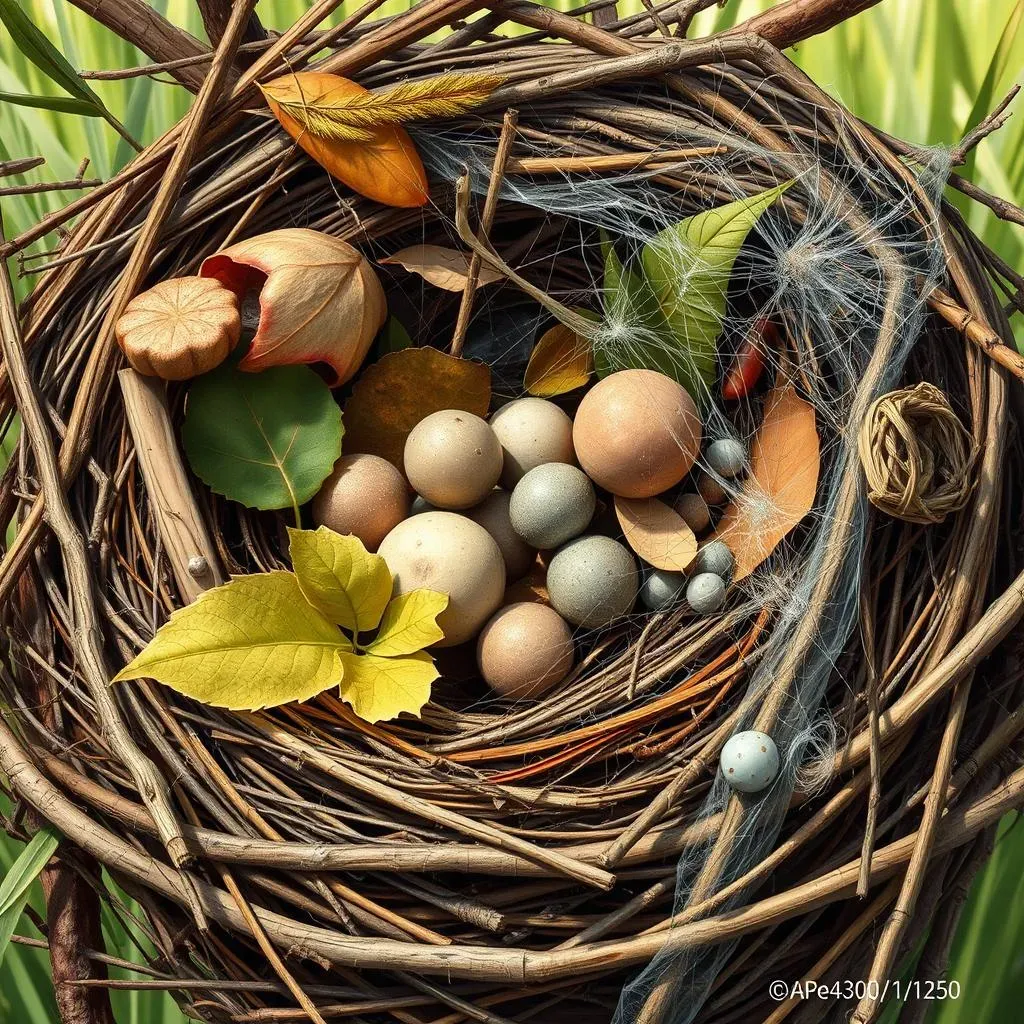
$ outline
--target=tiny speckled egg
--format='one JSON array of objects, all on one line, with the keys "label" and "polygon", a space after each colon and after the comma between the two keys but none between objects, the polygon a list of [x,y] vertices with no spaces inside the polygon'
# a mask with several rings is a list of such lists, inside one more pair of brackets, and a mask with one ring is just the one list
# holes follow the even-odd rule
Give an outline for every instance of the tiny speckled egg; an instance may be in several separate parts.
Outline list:
[{"label": "tiny speckled egg", "polygon": [[700,547],[690,571],[692,574],[711,573],[726,580],[731,576],[735,565],[735,559],[727,544],[722,541],[710,541]]},{"label": "tiny speckled egg", "polygon": [[761,731],[752,730],[735,733],[725,744],[720,755],[720,769],[724,778],[734,790],[745,793],[758,793],[770,786],[778,774],[780,763],[777,747],[771,737]]},{"label": "tiny speckled egg", "polygon": [[623,545],[608,537],[594,535],[576,538],[557,551],[548,566],[547,583],[551,604],[564,618],[577,625],[589,628],[599,628],[630,612],[636,600],[638,589],[638,572],[632,555]]},{"label": "tiny speckled egg", "polygon": [[481,525],[493,537],[502,553],[506,568],[506,577],[508,581],[514,581],[525,575],[533,565],[536,557],[536,550],[528,544],[513,528],[510,517],[509,510],[511,495],[503,489],[495,489],[478,505],[466,512],[467,517]]},{"label": "tiny speckled egg", "polygon": [[701,444],[701,423],[694,403],[688,392],[674,380],[656,371],[632,369],[613,373],[597,383],[585,396],[579,406],[573,426],[573,440],[579,464],[596,484],[616,495],[631,498],[652,497],[676,485],[692,467]]},{"label": "tiny speckled egg", "polygon": [[400,472],[390,462],[371,454],[356,454],[341,457],[313,500],[312,513],[314,521],[344,535],[355,535],[369,551],[375,551],[389,531],[407,516],[409,508],[409,495],[407,485]]},{"label": "tiny speckled egg", "polygon": [[547,463],[534,468],[524,475],[513,491],[509,511],[513,528],[531,546],[542,549],[554,549],[584,531],[594,514],[596,502],[593,486],[587,476],[577,467],[561,463]]},{"label": "tiny speckled egg", "polygon": [[733,438],[725,438],[714,441],[708,448],[705,456],[708,464],[713,471],[725,478],[734,478],[742,472],[745,463],[746,453],[743,443]]},{"label": "tiny speckled egg", "polygon": [[482,676],[492,689],[501,696],[515,699],[538,698],[564,679],[574,665],[574,650],[570,627],[558,613],[546,605],[535,603],[516,603],[500,609],[484,627],[477,644],[477,662]]},{"label": "tiny speckled egg", "polygon": [[710,572],[705,572],[693,576],[686,587],[686,600],[694,612],[700,614],[709,614],[717,610],[724,602],[726,591],[726,584],[722,578]]},{"label": "tiny speckled egg", "polygon": [[490,423],[504,451],[501,485],[511,491],[526,473],[537,466],[549,463],[576,463],[572,437],[572,421],[563,410],[552,402],[537,397],[529,397],[509,402],[493,414]]},{"label": "tiny speckled egg", "polygon": [[449,604],[436,620],[446,636],[436,646],[451,646],[472,638],[501,604],[505,585],[505,567],[501,552],[493,538],[483,527],[467,518],[450,512],[434,511],[411,517],[398,524],[384,539],[379,550],[394,578],[393,594],[397,596],[422,587],[449,594]]},{"label": "tiny speckled egg", "polygon": [[639,591],[640,602],[651,611],[659,611],[669,608],[681,599],[687,584],[687,576],[682,573],[656,569],[650,569]]},{"label": "tiny speckled egg", "polygon": [[693,492],[680,494],[674,504],[675,511],[680,515],[694,533],[698,534],[707,529],[710,524],[710,511],[707,504],[700,495]]},{"label": "tiny speckled egg", "polygon": [[727,493],[719,481],[714,477],[706,473],[701,473],[698,482],[698,488],[699,496],[710,506],[716,506],[724,504],[727,499]]},{"label": "tiny speckled egg", "polygon": [[468,508],[482,501],[496,484],[502,470],[503,454],[497,437],[486,422],[473,414],[459,410],[442,410],[426,417],[415,426],[407,438],[404,450],[404,465],[407,478],[415,491],[437,508],[459,510]]}]

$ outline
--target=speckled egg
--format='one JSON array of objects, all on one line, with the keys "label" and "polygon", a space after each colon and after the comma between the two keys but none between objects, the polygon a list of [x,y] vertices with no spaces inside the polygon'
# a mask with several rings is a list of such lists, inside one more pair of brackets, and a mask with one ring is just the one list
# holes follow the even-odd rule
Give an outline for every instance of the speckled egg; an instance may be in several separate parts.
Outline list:
[{"label": "speckled egg", "polygon": [[379,550],[394,578],[393,593],[397,596],[423,587],[449,594],[449,603],[437,621],[446,636],[436,646],[452,646],[472,638],[501,604],[505,585],[505,565],[498,544],[483,527],[464,516],[443,511],[421,513],[400,523],[384,538]]},{"label": "speckled egg", "polygon": [[731,576],[735,565],[735,559],[731,550],[725,542],[718,540],[713,540],[701,546],[689,571],[694,575],[705,573],[711,573],[725,580]]},{"label": "speckled egg", "polygon": [[539,549],[552,549],[581,534],[592,518],[596,505],[596,497],[592,484],[585,474],[575,466],[559,463],[549,463],[534,468],[523,477],[512,492],[509,512],[513,528],[528,544]]},{"label": "speckled egg", "polygon": [[574,665],[574,650],[570,627],[555,610],[542,604],[525,602],[509,605],[500,609],[484,627],[477,644],[477,663],[483,678],[496,693],[507,698],[520,699],[538,698],[564,679]]},{"label": "speckled egg", "polygon": [[698,534],[707,529],[710,524],[710,511],[708,505],[699,494],[688,492],[679,495],[674,504],[674,509],[683,519],[694,533]]},{"label": "speckled egg", "polygon": [[455,510],[468,508],[482,501],[499,480],[503,462],[502,448],[495,433],[485,421],[473,414],[460,410],[442,410],[427,416],[414,427],[406,441],[403,458],[406,475],[414,490],[437,508]]},{"label": "speckled egg", "polygon": [[636,564],[632,555],[623,545],[608,537],[594,535],[576,538],[557,551],[548,566],[547,583],[551,604],[570,623],[588,628],[599,628],[630,612],[636,600],[639,582]]},{"label": "speckled egg", "polygon": [[566,413],[554,403],[540,398],[530,397],[509,402],[493,414],[489,422],[503,449],[503,468],[500,480],[503,487],[511,490],[527,472],[540,465],[551,463],[576,463],[572,437],[572,422]]},{"label": "speckled egg", "polygon": [[409,494],[407,485],[399,470],[386,460],[371,454],[355,454],[341,457],[313,500],[312,513],[315,524],[326,526],[339,534],[356,536],[369,551],[376,551],[384,537],[409,513]]},{"label": "speckled egg", "polygon": [[492,491],[483,502],[466,512],[467,517],[484,527],[497,543],[505,563],[507,581],[514,581],[525,575],[533,566],[536,556],[536,549],[532,547],[513,529],[509,511],[511,496],[508,491],[498,488]]},{"label": "speckled egg", "polygon": [[651,497],[672,487],[680,481],[692,467],[701,444],[701,423],[694,403],[688,392],[674,380],[655,371],[637,369],[619,371],[604,378],[589,391],[580,404],[573,426],[573,440],[579,464],[596,484],[616,495],[631,498]]},{"label": "speckled egg", "polygon": [[726,590],[726,584],[722,578],[710,572],[705,572],[692,576],[686,588],[686,599],[692,610],[698,614],[709,614],[717,610],[725,600]]},{"label": "speckled egg", "polygon": [[646,608],[652,611],[665,610],[678,602],[683,596],[687,583],[687,576],[683,573],[657,569],[651,569],[646,575],[639,592],[639,600]]},{"label": "speckled egg", "polygon": [[708,466],[720,476],[729,479],[737,477],[743,470],[746,458],[746,451],[742,443],[734,438],[724,438],[715,441],[708,446],[705,456]]},{"label": "speckled egg", "polygon": [[770,786],[778,774],[780,763],[777,747],[771,737],[757,730],[737,732],[724,744],[720,758],[720,768],[722,775],[734,790],[750,794],[760,792]]},{"label": "speckled egg", "polygon": [[707,473],[701,473],[698,480],[698,493],[708,506],[724,505],[728,498],[726,490],[717,478]]}]

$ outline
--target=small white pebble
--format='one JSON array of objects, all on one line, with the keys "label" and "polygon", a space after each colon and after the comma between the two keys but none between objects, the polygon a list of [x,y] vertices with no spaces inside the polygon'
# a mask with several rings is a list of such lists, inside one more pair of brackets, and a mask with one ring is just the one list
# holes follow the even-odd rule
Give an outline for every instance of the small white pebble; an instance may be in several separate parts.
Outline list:
[{"label": "small white pebble", "polygon": [[701,533],[708,528],[710,521],[710,511],[706,502],[699,494],[691,492],[680,494],[674,505],[675,510],[695,534]]},{"label": "small white pebble", "polygon": [[727,498],[727,493],[717,479],[706,473],[701,473],[698,483],[698,491],[701,498],[710,506],[716,506],[724,504]]},{"label": "small white pebble", "polygon": [[640,589],[639,598],[642,604],[651,611],[659,611],[670,607],[681,599],[687,585],[687,576],[682,573],[656,569],[652,569],[648,573]]},{"label": "small white pebble", "polygon": [[707,463],[713,471],[725,478],[734,478],[742,472],[745,464],[746,452],[742,443],[734,438],[725,438],[714,441],[708,448],[705,455]]},{"label": "small white pebble", "polygon": [[720,608],[725,599],[726,585],[722,578],[712,573],[705,572],[692,577],[686,589],[686,599],[692,610],[698,614],[709,614]]},{"label": "small white pebble", "polygon": [[725,542],[717,540],[706,543],[700,547],[690,570],[691,574],[712,573],[726,581],[731,575],[735,565],[735,557]]},{"label": "small white pebble", "polygon": [[726,781],[734,790],[745,793],[758,793],[769,787],[778,774],[780,763],[777,747],[771,737],[760,731],[751,730],[735,733],[725,744],[720,755],[720,770]]}]

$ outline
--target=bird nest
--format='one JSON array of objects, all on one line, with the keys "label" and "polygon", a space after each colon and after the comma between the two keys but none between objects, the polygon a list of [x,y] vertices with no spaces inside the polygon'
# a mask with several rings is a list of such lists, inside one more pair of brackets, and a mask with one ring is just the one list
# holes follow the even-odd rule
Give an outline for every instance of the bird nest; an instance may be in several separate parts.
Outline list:
[{"label": "bird nest", "polygon": [[[236,10],[210,68],[180,60],[169,69],[199,90],[190,115],[115,177],[5,247],[7,257],[75,218],[17,318],[8,292],[4,305],[4,416],[20,415],[23,433],[0,496],[17,529],[0,569],[7,640],[0,763],[17,804],[65,835],[59,856],[72,895],[50,905],[48,935],[58,980],[105,977],[91,888],[107,893],[97,863],[142,905],[153,964],[144,985],[169,988],[193,1016],[217,1022],[336,1018],[417,1021],[608,1020],[654,1022],[821,1019],[827,1000],[877,1012],[872,986],[838,989],[812,1005],[778,1000],[769,980],[885,979],[912,947],[922,975],[941,975],[962,893],[1001,814],[1022,801],[1024,777],[1012,753],[1020,727],[1018,660],[1003,641],[1022,614],[1016,535],[1021,465],[1014,437],[1022,367],[1000,299],[1023,283],[976,238],[942,192],[948,181],[1004,215],[1007,207],[951,173],[950,154],[915,149],[855,119],[778,51],[839,16],[825,3],[802,21],[786,5],[731,34],[691,42],[671,35],[656,12],[599,26],[520,2],[463,22],[481,4],[427,0],[399,17],[366,23],[367,9],[303,50],[316,13],[285,36],[246,46],[243,70],[233,62],[245,17]],[[333,695],[254,714],[205,707],[157,684],[108,682],[201,587],[204,573],[242,574],[287,567],[286,517],[222,500],[175,462],[185,389],[125,398],[112,322],[140,287],[186,273],[230,242],[279,227],[310,227],[350,241],[373,261],[424,241],[473,251],[502,281],[479,288],[468,323],[458,326],[461,296],[388,275],[385,290],[416,341],[490,362],[496,392],[521,395],[524,352],[560,310],[600,308],[604,236],[629,239],[783,182],[793,182],[736,262],[724,324],[724,346],[767,311],[780,325],[772,361],[815,412],[822,465],[813,511],[714,614],[695,618],[683,607],[632,616],[582,638],[575,673],[537,702],[489,699],[470,660],[451,652],[421,718],[368,725]],[[504,83],[474,111],[413,128],[430,175],[431,204],[393,210],[348,193],[299,151],[260,105],[251,84],[300,65],[326,44],[320,67],[373,89],[454,69],[500,71]],[[905,452],[883,482],[901,493],[881,509],[870,506],[857,443],[867,413],[883,393],[928,381],[962,454],[941,511],[927,526],[898,515],[923,503]],[[740,727],[774,735],[784,767],[768,794],[733,794],[717,771],[722,744]],[[763,392],[715,415],[734,433],[756,435]],[[594,336],[608,352],[632,343],[628,321]],[[879,431],[925,431],[908,452],[944,435],[909,417]],[[143,472],[168,452],[163,473]]]}]

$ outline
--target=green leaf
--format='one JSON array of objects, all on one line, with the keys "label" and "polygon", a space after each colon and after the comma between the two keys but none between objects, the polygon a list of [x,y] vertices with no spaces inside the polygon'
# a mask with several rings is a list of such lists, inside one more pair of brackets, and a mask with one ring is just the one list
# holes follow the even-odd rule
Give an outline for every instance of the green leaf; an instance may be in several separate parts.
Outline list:
[{"label": "green leaf", "polygon": [[396,718],[401,713],[418,714],[430,697],[431,683],[440,676],[429,654],[422,651],[398,657],[381,657],[370,654],[346,654],[342,656],[344,675],[340,688],[340,698],[348,703],[359,717],[370,723]]},{"label": "green leaf", "polygon": [[436,623],[437,616],[447,608],[449,600],[448,594],[424,589],[417,589],[396,597],[387,605],[377,636],[367,649],[372,654],[384,657],[392,657],[406,655],[419,651],[444,638],[444,632]]},{"label": "green leaf", "polygon": [[189,392],[182,434],[184,448],[194,472],[216,492],[247,506],[265,510],[292,507],[298,523],[298,507],[313,497],[340,456],[343,431],[341,413],[325,382],[306,366],[280,366],[255,374],[224,364],[210,373],[196,379]]},{"label": "green leaf", "polygon": [[0,19],[7,28],[12,40],[20,52],[47,76],[72,96],[88,104],[101,116],[105,116],[107,111],[99,97],[78,74],[57,48],[53,45],[41,30],[34,25],[16,0],[0,0]]},{"label": "green leaf", "polygon": [[306,601],[294,574],[283,570],[238,577],[226,584],[203,593],[195,602],[174,612],[147,647],[115,677],[114,683],[144,677],[155,679],[192,698],[211,705],[237,710],[253,710],[308,699],[342,680],[342,657],[352,646],[337,626]]},{"label": "green leaf", "polygon": [[40,829],[25,846],[0,883],[0,914],[4,913],[16,905],[27,894],[31,884],[43,869],[58,847],[62,835],[52,826],[47,825]]},{"label": "green leaf", "polygon": [[696,397],[706,396],[715,380],[718,337],[721,333],[728,287],[735,260],[750,231],[761,216],[793,182],[788,182],[764,192],[690,217],[660,232],[644,247],[642,258],[644,272],[678,348],[672,354],[673,376]]},{"label": "green leaf", "polygon": [[391,596],[393,584],[391,575],[383,558],[368,552],[360,540],[354,536],[343,536],[321,525],[314,531],[289,529],[291,559],[300,589],[308,602],[332,621],[355,633],[374,629],[378,624]]},{"label": "green leaf", "polygon": [[74,97],[60,96],[37,95],[0,91],[0,103],[8,103],[21,106],[45,109],[57,112],[75,114],[83,116],[102,116],[102,112],[89,102]]},{"label": "green leaf", "polygon": [[390,316],[381,330],[377,345],[377,357],[408,348],[413,347],[413,341],[404,325],[394,316]]}]

